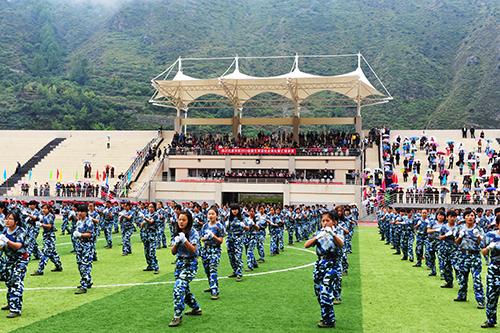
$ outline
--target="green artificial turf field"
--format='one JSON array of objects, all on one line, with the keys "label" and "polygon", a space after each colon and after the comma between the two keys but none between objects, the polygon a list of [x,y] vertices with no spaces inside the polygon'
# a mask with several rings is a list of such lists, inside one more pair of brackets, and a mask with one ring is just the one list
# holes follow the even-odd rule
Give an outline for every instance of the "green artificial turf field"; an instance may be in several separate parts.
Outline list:
[{"label": "green artificial turf field", "polygon": [[[217,301],[211,301],[208,294],[201,291],[208,286],[200,263],[196,281],[191,282],[191,289],[204,310],[201,317],[185,317],[180,328],[167,328],[173,312],[172,305],[173,258],[169,249],[158,250],[161,275],[141,271],[145,266],[142,246],[137,232],[133,237],[133,256],[121,257],[121,240],[119,234],[114,234],[114,246],[112,250],[103,249],[105,243],[101,236],[98,245],[99,262],[94,263],[93,271],[94,287],[85,295],[74,295],[74,291],[79,282],[79,276],[68,236],[58,236],[58,249],[64,265],[64,273],[51,273],[52,263],[48,264],[43,277],[27,276],[22,317],[13,319],[0,318],[0,332],[136,332],[185,331],[198,332],[212,330],[220,332],[311,332],[318,331],[316,324],[320,318],[319,307],[314,296],[312,281],[312,264],[316,258],[314,252],[303,249],[303,243],[297,244],[278,256],[266,258],[266,262],[251,274],[247,273],[241,283],[225,278],[230,272],[227,252],[223,252],[220,271],[221,298]],[[413,268],[409,262],[404,262],[379,240],[376,227],[359,227],[353,242],[353,253],[349,258],[350,265],[349,274],[343,278],[343,304],[336,306],[337,326],[333,331],[350,332],[465,332],[480,331],[479,325],[485,320],[485,311],[476,309],[472,290],[469,291],[469,303],[453,303],[458,288],[441,290],[439,278],[427,276],[428,270]],[[39,261],[32,261],[27,274],[35,271]],[[2,289],[0,296],[4,299],[6,291]]]}]

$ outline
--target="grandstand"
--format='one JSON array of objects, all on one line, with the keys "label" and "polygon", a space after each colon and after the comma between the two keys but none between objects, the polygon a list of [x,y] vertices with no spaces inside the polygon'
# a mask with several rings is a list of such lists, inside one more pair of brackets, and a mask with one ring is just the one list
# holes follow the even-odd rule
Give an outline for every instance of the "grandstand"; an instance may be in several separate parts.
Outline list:
[{"label": "grandstand", "polygon": [[[25,183],[30,184],[32,188],[36,182],[38,185],[48,183],[52,191],[57,182],[65,183],[76,182],[88,182],[94,184],[100,184],[104,181],[101,177],[107,165],[114,167],[115,179],[109,179],[110,185],[114,185],[118,180],[118,175],[127,171],[137,156],[137,152],[142,150],[150,141],[156,138],[158,131],[1,131],[0,136],[9,148],[8,158],[4,164],[11,164],[10,168],[15,167],[15,161],[19,160],[21,162],[28,159],[47,141],[55,137],[66,138],[55,149],[42,158],[40,162],[28,172],[22,178],[15,186],[9,190],[8,195],[21,195],[21,184]],[[84,178],[84,163],[89,163],[92,167],[92,173],[89,178]],[[97,176],[98,172],[100,176],[98,181]],[[53,190],[50,195],[54,195]]]}]

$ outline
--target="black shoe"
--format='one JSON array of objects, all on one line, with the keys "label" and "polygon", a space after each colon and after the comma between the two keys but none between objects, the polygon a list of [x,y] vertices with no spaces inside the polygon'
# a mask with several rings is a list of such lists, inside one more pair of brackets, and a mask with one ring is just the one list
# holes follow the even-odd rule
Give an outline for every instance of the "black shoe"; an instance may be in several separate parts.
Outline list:
[{"label": "black shoe", "polygon": [[453,300],[456,302],[465,302],[468,300],[465,298],[457,298]]},{"label": "black shoe", "polygon": [[219,299],[219,295],[217,294],[212,294],[211,296],[211,300],[218,300]]},{"label": "black shoe", "polygon": [[34,272],[29,275],[33,276],[40,276],[44,275],[44,273],[37,270],[37,271]]},{"label": "black shoe", "polygon": [[63,270],[62,266],[58,266],[51,270],[51,272],[62,272]]},{"label": "black shoe", "polygon": [[261,258],[262,259],[258,259],[257,262],[260,263],[264,263],[265,261],[265,259]]},{"label": "black shoe", "polygon": [[10,310],[10,306],[8,305],[5,306],[0,309],[3,311],[5,311]]},{"label": "black shoe", "polygon": [[233,273],[234,274],[229,275],[228,278],[236,278],[237,276],[237,275]]},{"label": "black shoe", "polygon": [[211,292],[211,289],[209,288],[205,289],[202,291],[208,293]]},{"label": "black shoe", "polygon": [[247,272],[252,272],[253,270],[253,268],[248,268],[244,270]]},{"label": "black shoe", "polygon": [[421,267],[422,266],[421,263],[417,263],[412,266],[414,267]]},{"label": "black shoe", "polygon": [[408,258],[407,257],[404,257],[400,259],[402,260],[405,261],[403,260],[408,260]]},{"label": "black shoe", "polygon": [[431,272],[431,274],[430,272],[428,276],[436,276],[437,275],[436,272]]},{"label": "black shoe", "polygon": [[241,282],[242,280],[242,276],[237,276],[235,280],[237,282]]},{"label": "black shoe", "polygon": [[491,323],[487,321],[481,325],[481,328],[494,328],[495,326],[495,324]]},{"label": "black shoe", "polygon": [[443,285],[441,285],[441,288],[453,288],[453,284],[451,283],[447,283]]},{"label": "black shoe", "polygon": [[144,271],[153,271],[153,269],[148,267],[144,269],[142,270]]},{"label": "black shoe", "polygon": [[74,250],[70,251],[70,253],[77,253],[75,252],[77,251]]},{"label": "black shoe", "polygon": [[154,273],[155,275],[159,274],[159,270],[155,270]]},{"label": "black shoe", "polygon": [[185,315],[192,316],[197,316],[202,315],[202,310],[200,309],[193,309],[190,311],[185,313]]},{"label": "black shoe", "polygon": [[480,309],[484,309],[485,307],[484,303],[478,303],[477,308]]},{"label": "black shoe", "polygon": [[410,262],[414,262],[414,259],[409,259]]}]

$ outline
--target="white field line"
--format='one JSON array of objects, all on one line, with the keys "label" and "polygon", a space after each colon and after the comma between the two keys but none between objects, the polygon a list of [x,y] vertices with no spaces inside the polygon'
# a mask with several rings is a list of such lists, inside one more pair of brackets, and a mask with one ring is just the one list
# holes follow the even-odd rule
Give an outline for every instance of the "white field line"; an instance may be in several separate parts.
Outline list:
[{"label": "white field line", "polygon": [[[161,285],[174,284],[176,281],[157,281],[155,282],[147,282],[125,283],[118,284],[98,285],[93,285],[92,288],[116,288],[123,287],[146,286]],[[313,263],[287,268],[256,273],[252,273],[244,275],[244,277],[248,277],[268,275],[273,274],[287,272],[301,269],[313,266],[315,263]],[[76,289],[76,286],[55,286],[53,287],[41,287],[25,288],[24,291],[38,291],[57,290],[61,290]],[[310,250],[302,248],[298,248],[286,246],[287,249],[292,249],[296,250],[310,253],[315,254],[315,251]],[[196,278],[191,281],[199,282],[197,281],[207,281],[207,278]],[[217,278],[220,280],[225,279],[230,279],[226,276]],[[5,292],[7,289],[0,289],[0,292]]]}]

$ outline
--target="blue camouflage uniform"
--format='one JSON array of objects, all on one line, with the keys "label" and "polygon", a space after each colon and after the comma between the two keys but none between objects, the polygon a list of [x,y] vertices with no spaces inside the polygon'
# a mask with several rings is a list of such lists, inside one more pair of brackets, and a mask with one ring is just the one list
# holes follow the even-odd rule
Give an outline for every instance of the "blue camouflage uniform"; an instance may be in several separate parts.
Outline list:
[{"label": "blue camouflage uniform", "polygon": [[459,251],[457,261],[457,279],[459,286],[458,299],[465,300],[467,297],[467,288],[469,271],[472,273],[474,293],[478,304],[484,304],[484,292],[481,277],[482,263],[478,238],[481,234],[480,228],[475,225],[471,228],[467,228],[464,224],[461,228],[457,228],[456,237],[463,238],[459,246]]},{"label": "blue camouflage uniform", "polygon": [[132,210],[126,211],[128,210],[124,210],[118,215],[120,215],[119,219],[121,224],[122,234],[122,254],[125,255],[132,254],[131,241],[131,237],[134,231],[134,213]]},{"label": "blue camouflage uniform", "polygon": [[416,229],[416,242],[415,253],[417,261],[417,265],[421,265],[422,259],[424,255],[425,248],[427,240],[427,227],[429,223],[429,219],[428,218],[424,219],[425,218],[421,217],[416,216],[415,231]]},{"label": "blue camouflage uniform", "polygon": [[[159,266],[156,254],[157,243],[158,228],[161,222],[157,211],[152,213],[148,211],[142,214],[144,215],[144,225],[141,229],[141,238],[143,242],[144,248],[144,252],[147,265],[147,269],[150,269],[154,271],[159,271]],[[152,220],[152,222],[146,221],[145,219]]]},{"label": "blue camouflage uniform", "polygon": [[[40,221],[40,212],[36,209],[33,210],[29,209],[25,211],[24,216],[25,225],[28,227],[26,228],[27,234],[27,250],[29,254],[34,256],[35,260],[41,257],[41,252],[38,247],[37,238],[39,234],[40,228],[36,223]],[[35,218],[33,219],[27,215],[31,215]]]},{"label": "blue camouflage uniform", "polygon": [[288,235],[288,244],[291,245],[293,244],[293,237],[294,233],[295,225],[293,217],[293,212],[291,212],[287,210],[287,211],[284,212],[285,218],[285,225]]},{"label": "blue camouflage uniform", "polygon": [[276,215],[268,215],[269,228],[270,238],[271,236],[270,243],[270,254],[273,255],[279,254],[279,232],[281,220],[279,215],[274,214]]},{"label": "blue camouflage uniform", "polygon": [[113,222],[114,219],[112,207],[107,207],[102,211],[101,215],[103,231],[104,231],[104,235],[107,245],[105,245],[109,248],[111,248],[113,244],[112,240]]},{"label": "blue camouflage uniform", "polygon": [[244,220],[245,225],[250,229],[246,230],[244,234],[244,240],[245,252],[247,259],[247,266],[250,271],[258,267],[258,264],[255,257],[254,251],[256,247],[258,235],[258,232],[255,227],[256,225],[255,221],[249,217],[246,217]]},{"label": "blue camouflage uniform", "polygon": [[92,284],[92,279],[91,274],[92,268],[93,254],[93,244],[94,224],[89,216],[84,220],[77,220],[75,230],[82,234],[85,233],[91,233],[91,238],[74,237],[75,239],[76,260],[80,274],[81,278],[80,283],[81,288],[85,290],[91,288]]},{"label": "blue camouflage uniform", "polygon": [[201,256],[204,269],[207,276],[210,290],[212,295],[219,295],[218,275],[218,271],[221,255],[221,244],[214,240],[211,234],[213,234],[218,237],[224,237],[226,232],[223,223],[217,222],[213,225],[207,222],[201,229],[201,234],[204,245],[201,251]]},{"label": "blue camouflage uniform", "polygon": [[5,278],[5,282],[7,289],[7,293],[6,295],[8,304],[11,312],[18,313],[22,313],[22,306],[24,286],[24,280],[26,273],[30,255],[26,248],[28,236],[26,230],[18,225],[12,233],[6,227],[3,232],[3,233],[10,241],[23,244],[17,251],[7,246],[4,247],[4,252],[6,257]]},{"label": "blue camouflage uniform", "polygon": [[[198,266],[197,257],[197,253],[192,253],[187,250],[183,244],[177,244],[177,251],[176,268],[174,273],[175,281],[173,291],[174,317],[181,318],[186,304],[194,310],[200,309],[200,306],[191,292],[189,284],[194,278],[197,272]],[[189,235],[186,235],[186,239],[199,250],[199,236],[195,229],[191,229]]]},{"label": "blue camouflage uniform", "polygon": [[431,270],[431,274],[436,274],[436,259],[438,252],[439,238],[441,227],[445,224],[439,223],[436,219],[431,219],[427,226],[427,230],[431,229],[436,231],[428,234],[426,248],[426,253],[427,257],[426,264]]},{"label": "blue camouflage uniform", "polygon": [[163,247],[166,248],[167,246],[166,236],[165,231],[166,227],[166,223],[169,223],[169,227],[171,232],[171,239],[173,239],[173,235],[172,228],[170,225],[170,222],[165,221],[169,220],[170,213],[168,213],[169,211],[169,207],[163,207],[157,210],[158,217],[157,232],[156,230],[157,235],[156,238],[157,236],[156,244],[157,248]]},{"label": "blue camouflage uniform", "polygon": [[100,233],[99,226],[100,220],[100,216],[99,211],[95,210],[91,212],[89,210],[88,215],[94,224],[94,231],[92,235],[93,258],[93,262],[98,260],[97,255],[96,245],[98,237]]},{"label": "blue camouflage uniform", "polygon": [[[315,233],[315,237],[325,235],[316,241],[316,252],[318,259],[315,264],[313,275],[315,294],[320,305],[322,321],[326,324],[334,324],[336,320],[334,310],[334,298],[340,299],[340,290],[342,271],[342,248],[335,244],[331,233],[328,233],[323,229]],[[333,234],[343,239],[343,231],[335,227]]]},{"label": "blue camouflage uniform", "polygon": [[265,259],[265,254],[264,245],[266,237],[267,217],[265,213],[261,215],[260,213],[256,213],[255,217],[256,223],[256,224],[259,229],[256,236],[256,246],[258,251],[259,257],[259,261],[264,261]]},{"label": "blue camouflage uniform", "polygon": [[[0,281],[5,281],[5,272],[6,258],[3,253],[4,252],[3,249],[0,249]],[[0,213],[0,234],[3,233],[3,232],[5,228],[5,215],[2,213]]]},{"label": "blue camouflage uniform", "polygon": [[486,310],[487,322],[491,324],[497,324],[497,309],[500,292],[500,236],[497,231],[489,231],[485,237],[485,247],[489,246],[493,246],[492,243],[496,245],[489,250],[489,256],[490,260],[488,265],[488,269],[486,281]]},{"label": "blue camouflage uniform", "polygon": [[61,230],[61,231],[64,236],[65,232],[70,233],[69,222],[68,215],[71,209],[69,206],[65,205],[61,208],[62,221]]},{"label": "blue camouflage uniform", "polygon": [[45,267],[49,260],[49,259],[53,262],[57,269],[61,269],[62,265],[61,260],[56,250],[56,245],[55,224],[54,222],[55,218],[53,214],[49,213],[41,218],[41,224],[50,224],[52,227],[48,229],[43,228],[43,244],[44,244],[41,258],[38,269],[38,272],[43,272]]},{"label": "blue camouflage uniform", "polygon": [[233,217],[228,219],[226,223],[226,229],[228,235],[226,241],[227,250],[231,266],[233,270],[233,274],[240,277],[243,275],[243,265],[242,258],[243,246],[244,222],[238,219]]},{"label": "blue camouflage uniform", "polygon": [[458,254],[458,247],[455,242],[455,234],[456,226],[452,227],[447,224],[442,224],[444,225],[440,228],[439,235],[446,237],[440,241],[438,247],[438,253],[441,273],[444,279],[447,284],[452,285],[453,283],[453,272],[456,267]]}]

